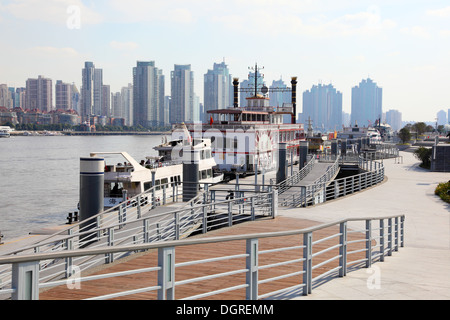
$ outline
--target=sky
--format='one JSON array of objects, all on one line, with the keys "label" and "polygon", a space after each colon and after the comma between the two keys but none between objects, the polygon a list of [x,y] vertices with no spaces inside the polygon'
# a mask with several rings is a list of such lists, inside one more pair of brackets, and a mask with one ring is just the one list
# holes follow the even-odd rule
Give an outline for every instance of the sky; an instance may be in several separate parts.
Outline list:
[{"label": "sky", "polygon": [[39,75],[81,86],[81,72],[85,61],[93,61],[96,67],[103,69],[103,83],[111,85],[111,93],[132,82],[132,69],[138,61],[153,61],[166,77],[166,95],[170,94],[170,73],[176,64],[190,64],[195,76],[195,92],[203,102],[203,78],[208,69],[212,69],[214,63],[226,62],[232,75],[243,80],[247,79],[250,66],[261,65],[267,85],[282,78],[288,85],[292,76],[298,77],[298,110],[301,111],[302,93],[318,83],[330,84],[343,93],[343,110],[351,113],[351,89],[370,76],[383,90],[383,111],[399,110],[406,121],[435,121],[437,111],[450,109],[450,2],[446,0],[383,0],[375,1],[357,0],[111,0],[0,0],[0,82],[12,87],[25,87],[26,78],[35,78]]}]

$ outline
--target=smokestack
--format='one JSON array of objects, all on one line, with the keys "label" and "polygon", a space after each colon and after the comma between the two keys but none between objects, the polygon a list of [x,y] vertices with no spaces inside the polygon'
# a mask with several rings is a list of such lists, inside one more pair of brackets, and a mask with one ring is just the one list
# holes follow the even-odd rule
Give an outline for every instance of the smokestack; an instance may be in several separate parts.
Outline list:
[{"label": "smokestack", "polygon": [[297,117],[296,109],[297,91],[297,77],[292,77],[291,86],[292,84],[292,97],[293,111],[291,123],[294,124],[296,123],[296,115]]},{"label": "smokestack", "polygon": [[239,78],[234,78],[233,84],[234,88],[234,108],[238,108],[238,99],[239,83]]}]

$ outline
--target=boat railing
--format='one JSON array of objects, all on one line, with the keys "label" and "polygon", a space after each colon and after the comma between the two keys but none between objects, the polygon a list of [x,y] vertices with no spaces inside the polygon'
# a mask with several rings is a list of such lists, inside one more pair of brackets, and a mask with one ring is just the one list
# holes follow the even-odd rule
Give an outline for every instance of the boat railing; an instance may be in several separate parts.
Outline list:
[{"label": "boat railing", "polygon": [[[313,183],[307,186],[291,186],[299,192],[290,193],[289,196],[282,195],[279,200],[280,206],[295,207],[305,207],[332,200],[367,189],[384,181],[385,177],[385,171],[383,163],[377,161],[365,159],[360,156],[356,162],[353,157],[343,157],[335,161],[334,165],[328,169],[324,175]],[[334,176],[338,173],[340,164],[352,162],[358,164],[358,168],[363,171],[362,173],[339,179],[334,179]]]},{"label": "boat railing", "polygon": [[[71,290],[71,296],[76,300],[77,294],[87,296],[83,284],[92,281],[106,279],[113,284],[114,278],[134,274],[142,274],[146,281],[139,286],[129,286],[115,292],[98,290],[97,296],[89,298],[89,300],[104,300],[129,297],[135,294],[145,294],[146,299],[175,300],[183,299],[192,300],[215,296],[222,293],[233,294],[239,299],[255,300],[262,299],[286,299],[311,294],[313,289],[324,282],[340,277],[345,277],[349,272],[363,268],[371,268],[377,262],[381,262],[404,246],[405,222],[405,215],[383,216],[375,216],[343,219],[300,230],[227,236],[210,238],[199,238],[151,243],[137,243],[120,246],[47,253],[24,256],[0,257],[0,266],[9,265],[12,270],[12,284],[10,288],[0,290],[0,295],[6,296],[14,300],[39,300],[41,289],[60,286],[60,290]],[[89,275],[81,274],[76,263],[78,259],[93,260],[99,257],[109,259],[116,255],[123,255],[150,250],[157,251],[157,258],[145,260],[146,264],[119,272]],[[43,279],[41,267],[43,261],[65,261],[70,268],[66,277],[49,282]],[[180,261],[178,253],[197,245],[213,245],[220,248],[231,242],[235,244],[226,251],[216,250],[213,257],[203,252],[201,256],[193,254],[186,260]],[[219,262],[228,269],[212,270],[207,263]],[[324,237],[323,230],[328,230]],[[206,283],[209,285],[196,285]]]},{"label": "boat railing", "polygon": [[[235,196],[231,199],[226,199],[226,193],[219,190],[210,190],[208,185],[194,198],[173,210],[169,206],[162,213],[151,209],[167,203],[167,189],[171,189],[174,195],[173,202],[180,202],[182,185],[173,184],[171,188],[162,187],[158,192],[155,188],[145,193],[130,199],[91,218],[69,227],[63,231],[54,234],[36,244],[11,253],[10,255],[33,255],[37,253],[51,253],[63,251],[69,251],[80,248],[96,248],[183,239],[196,232],[204,233],[217,228],[255,219],[262,217],[272,217],[276,216],[277,191],[258,193],[247,191],[236,192]],[[71,265],[75,264],[83,270],[96,266],[110,263],[122,257],[119,253],[118,255],[99,256],[94,259],[87,259],[81,258],[73,261],[63,260],[49,260],[45,259],[40,261],[41,281],[53,281],[69,274]],[[11,269],[0,269],[0,289],[11,285]]]}]

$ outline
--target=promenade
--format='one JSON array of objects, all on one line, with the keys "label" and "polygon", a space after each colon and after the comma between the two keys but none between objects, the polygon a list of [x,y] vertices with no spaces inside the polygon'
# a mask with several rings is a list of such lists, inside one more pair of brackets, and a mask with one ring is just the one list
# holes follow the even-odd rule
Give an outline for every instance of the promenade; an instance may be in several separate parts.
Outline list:
[{"label": "promenade", "polygon": [[299,209],[279,208],[278,215],[284,217],[298,218],[322,222],[327,222],[342,218],[372,216],[384,216],[398,214],[405,214],[405,247],[391,257],[387,257],[384,263],[376,263],[372,269],[362,269],[348,273],[346,277],[334,279],[313,289],[312,295],[291,298],[303,300],[320,299],[394,299],[450,299],[450,206],[433,194],[438,183],[450,181],[450,173],[430,172],[418,166],[419,162],[412,153],[402,152],[403,164],[393,159],[384,160],[387,182],[360,193],[320,205]]}]

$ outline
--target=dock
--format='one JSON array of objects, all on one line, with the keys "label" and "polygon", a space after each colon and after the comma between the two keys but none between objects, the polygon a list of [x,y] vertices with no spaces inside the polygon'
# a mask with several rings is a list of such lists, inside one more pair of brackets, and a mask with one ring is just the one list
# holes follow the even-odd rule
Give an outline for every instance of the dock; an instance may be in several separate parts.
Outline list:
[{"label": "dock", "polygon": [[[305,208],[279,207],[275,219],[267,218],[246,222],[195,236],[195,240],[230,235],[236,235],[304,229],[340,219],[357,218],[368,216],[377,216],[381,217],[403,214],[405,218],[405,244],[398,252],[385,258],[384,262],[372,264],[370,268],[361,267],[349,269],[345,277],[338,277],[335,272],[313,284],[313,292],[305,297],[300,289],[289,290],[266,298],[271,300],[282,299],[331,299],[336,300],[385,299],[450,299],[450,280],[448,273],[450,262],[450,206],[433,194],[437,184],[450,180],[450,174],[432,172],[418,167],[418,162],[410,152],[400,152],[403,160],[400,164],[394,159],[383,160],[386,178],[383,183],[341,198]],[[80,284],[84,290],[69,290],[65,285],[42,291],[38,297],[43,300],[70,300],[87,299],[95,296],[111,294],[120,290],[132,290],[137,287],[155,285],[155,275],[137,274],[103,280],[97,280]],[[183,264],[188,258],[209,259],[219,252],[224,255],[231,254],[237,249],[245,252],[245,243],[229,242],[219,244],[195,245],[177,250],[176,257],[178,263]],[[157,260],[157,251],[149,251],[136,254],[91,271],[88,275],[116,272],[147,267],[147,261]],[[182,286],[176,288],[176,299],[181,299],[186,296],[200,294],[202,289],[210,290],[237,285],[246,277],[244,273],[200,285]],[[229,265],[222,261],[208,264],[204,267],[177,271],[177,280],[182,282],[184,278],[203,277],[200,271],[229,272]],[[293,246],[298,245],[299,236],[292,236],[276,240],[261,239],[258,245],[268,251],[273,246],[282,245]],[[275,283],[260,286],[260,294],[278,290],[278,286],[287,287],[300,283],[299,275],[285,278]],[[240,289],[215,296],[209,299],[245,300],[245,289]],[[288,253],[279,253],[261,259],[260,265],[274,262],[275,256],[282,260],[287,258]],[[124,297],[121,299],[156,299],[156,293],[143,293]],[[325,229],[313,237],[325,238],[340,231],[336,227]],[[271,274],[269,270],[260,273],[261,279],[280,276],[276,272]],[[245,269],[245,259],[232,261],[235,269],[237,265]],[[333,269],[336,264],[331,264],[312,272],[327,272],[327,268]],[[323,255],[317,263],[337,253],[330,251]],[[361,227],[349,221],[348,226],[349,230],[357,230]],[[362,235],[353,232],[349,240]],[[255,178],[248,177],[240,181],[250,181]],[[323,248],[321,243],[315,250],[319,251]],[[287,266],[283,271],[290,272]],[[356,255],[353,259],[360,260]]]}]

